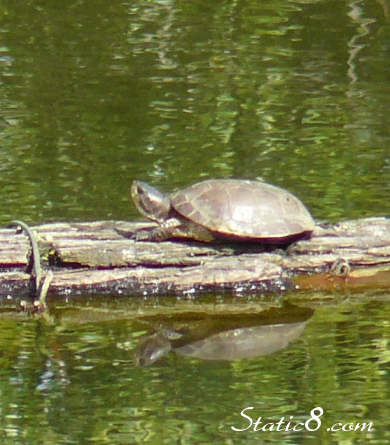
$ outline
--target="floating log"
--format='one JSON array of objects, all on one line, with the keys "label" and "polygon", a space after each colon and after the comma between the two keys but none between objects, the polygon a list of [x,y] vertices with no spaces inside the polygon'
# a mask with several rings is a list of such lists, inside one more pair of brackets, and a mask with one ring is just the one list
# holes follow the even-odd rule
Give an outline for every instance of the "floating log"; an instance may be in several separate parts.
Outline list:
[{"label": "floating log", "polygon": [[[139,242],[128,238],[136,229],[154,227],[153,223],[139,223],[119,221],[106,221],[75,223],[52,223],[31,227],[38,240],[44,274],[49,269],[54,272],[48,293],[58,295],[107,293],[111,295],[125,295],[144,296],[166,294],[193,295],[203,291],[216,292],[227,290],[237,294],[250,293],[279,292],[291,289],[332,289],[340,287],[362,288],[369,287],[388,287],[390,283],[390,218],[378,217],[341,222],[336,224],[317,225],[311,239],[299,241],[283,249],[248,243],[216,243],[210,244],[181,240],[161,242]],[[31,253],[30,241],[25,234],[12,229],[0,229],[0,297],[11,297],[27,295],[31,288],[31,278],[28,269]]]}]

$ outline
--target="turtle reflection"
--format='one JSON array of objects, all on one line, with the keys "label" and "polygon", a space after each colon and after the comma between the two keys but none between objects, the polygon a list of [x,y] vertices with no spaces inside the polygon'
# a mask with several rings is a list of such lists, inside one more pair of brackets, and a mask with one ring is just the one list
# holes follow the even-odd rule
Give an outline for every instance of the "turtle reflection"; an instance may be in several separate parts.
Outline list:
[{"label": "turtle reflection", "polygon": [[[162,327],[162,320],[159,320],[160,328],[144,336],[140,341],[135,351],[135,361],[137,366],[148,366],[159,360],[171,351],[180,355],[184,355],[206,360],[228,360],[245,359],[270,354],[284,348],[292,341],[299,337],[303,331],[307,321],[313,314],[313,309],[293,307],[292,312],[286,312],[282,309],[269,310],[255,315],[242,314],[226,315],[209,315],[202,320],[190,320],[190,315],[185,321],[175,322],[170,321],[171,327]],[[287,310],[291,311],[291,307]]]}]

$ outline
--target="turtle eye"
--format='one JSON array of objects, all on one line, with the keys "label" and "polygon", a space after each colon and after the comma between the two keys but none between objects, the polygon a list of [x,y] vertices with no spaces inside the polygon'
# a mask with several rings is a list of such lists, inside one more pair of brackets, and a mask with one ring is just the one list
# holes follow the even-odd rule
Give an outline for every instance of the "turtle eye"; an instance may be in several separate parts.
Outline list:
[{"label": "turtle eye", "polygon": [[137,189],[137,194],[140,196],[144,197],[145,195],[144,189],[140,186],[138,184]]}]

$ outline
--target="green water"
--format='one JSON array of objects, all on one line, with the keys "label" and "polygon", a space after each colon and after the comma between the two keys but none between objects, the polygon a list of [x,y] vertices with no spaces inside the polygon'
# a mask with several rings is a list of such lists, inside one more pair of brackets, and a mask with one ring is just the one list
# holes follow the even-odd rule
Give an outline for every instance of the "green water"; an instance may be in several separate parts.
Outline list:
[{"label": "green water", "polygon": [[[0,224],[19,218],[29,223],[136,218],[128,190],[133,177],[142,179],[168,191],[208,177],[261,178],[290,189],[302,199],[317,219],[335,220],[390,214],[390,6],[388,0],[336,1],[181,0],[129,1],[22,1],[0,0]],[[389,293],[378,295],[340,295],[340,304],[317,306],[301,334],[286,347],[265,356],[229,361],[208,361],[179,354],[176,348],[148,367],[140,368],[133,364],[139,338],[149,330],[134,317],[140,302],[131,300],[133,315],[128,314],[126,299],[117,303],[116,311],[125,315],[104,322],[93,312],[88,318],[53,321],[16,315],[5,306],[0,321],[0,444],[164,443],[219,444],[245,443],[382,444],[389,443]],[[283,415],[305,422],[315,406],[324,408],[323,425],[317,432],[235,432],[230,427],[244,428],[246,420],[239,413],[251,405],[255,414],[276,423]],[[325,429],[333,423],[373,421],[374,432],[330,432]],[[83,314],[85,301],[67,303]],[[90,304],[110,310],[112,302],[97,301]],[[258,309],[261,297],[249,296],[249,303]],[[225,303],[223,296],[213,302]]]},{"label": "green water", "polygon": [[1,222],[17,217],[31,222],[135,217],[128,195],[129,184],[134,177],[141,178],[168,190],[208,177],[259,177],[289,188],[303,198],[317,218],[333,219],[390,213],[389,115],[388,100],[390,87],[388,2],[302,1],[188,1],[89,2],[85,1],[49,2],[1,0],[0,7],[2,17],[0,65],[0,111],[2,119],[0,196],[2,201]]},{"label": "green water", "polygon": [[[74,315],[70,315],[70,306],[58,314],[55,324],[43,319],[14,319],[0,320],[1,369],[0,392],[2,444],[48,443],[52,444],[85,443],[109,444],[172,443],[218,444],[299,443],[389,443],[388,416],[390,410],[389,361],[389,299],[365,298],[352,302],[341,297],[341,305],[319,305],[313,313],[295,317],[305,320],[298,333],[288,346],[268,355],[230,361],[206,360],[182,354],[179,349],[169,352],[149,367],[135,367],[136,349],[151,326],[124,314],[137,306],[135,302],[105,302],[106,316],[113,320],[98,321],[102,316],[102,304],[91,303],[73,307]],[[277,423],[283,416],[294,424],[309,419],[312,408],[322,407],[321,424],[316,431],[253,431],[253,427],[239,433],[231,428],[247,429],[250,421],[239,413],[246,407],[254,407],[248,412],[254,421],[261,415],[264,423]],[[339,423],[355,424],[372,422],[373,431],[328,432],[328,428]],[[174,309],[174,301],[166,301],[164,307]],[[258,307],[263,304],[260,298],[250,302]],[[153,305],[143,302],[142,307],[144,311]],[[284,324],[288,319],[288,311],[284,312]],[[192,321],[192,336],[197,331]],[[208,321],[208,330],[211,325],[211,315]],[[317,423],[308,426],[314,429]]]}]

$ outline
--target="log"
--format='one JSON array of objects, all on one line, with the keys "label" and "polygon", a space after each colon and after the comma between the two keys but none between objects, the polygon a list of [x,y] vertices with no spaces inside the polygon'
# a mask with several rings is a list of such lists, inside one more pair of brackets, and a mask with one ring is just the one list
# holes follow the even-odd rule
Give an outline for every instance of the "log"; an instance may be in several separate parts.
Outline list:
[{"label": "log", "polygon": [[[256,243],[217,243],[209,244],[183,240],[160,242],[139,242],[128,238],[136,229],[153,227],[154,223],[115,221],[106,221],[71,223],[52,223],[31,227],[38,241],[44,271],[53,270],[53,279],[48,293],[59,296],[100,294],[142,296],[170,294],[191,296],[203,292],[219,292],[225,290],[237,294],[275,292],[281,292],[292,289],[317,289],[388,287],[390,282],[390,218],[376,217],[341,222],[336,224],[318,224],[311,239],[298,241],[286,248],[265,247]],[[0,229],[0,296],[10,299],[31,293],[31,278],[28,268],[31,252],[28,236],[13,229]],[[333,268],[341,259],[345,267]]]}]

